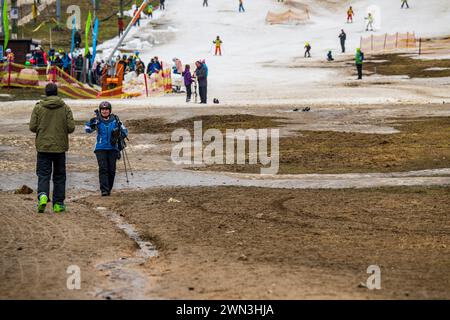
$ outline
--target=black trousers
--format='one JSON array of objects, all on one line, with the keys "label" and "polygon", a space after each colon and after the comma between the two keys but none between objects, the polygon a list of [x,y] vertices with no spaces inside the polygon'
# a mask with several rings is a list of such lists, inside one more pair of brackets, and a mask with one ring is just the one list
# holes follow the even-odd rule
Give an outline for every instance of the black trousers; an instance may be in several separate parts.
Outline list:
[{"label": "black trousers", "polygon": [[345,53],[345,41],[341,41],[342,54],[343,53]]},{"label": "black trousers", "polygon": [[358,76],[358,79],[362,79],[362,64],[356,64]]},{"label": "black trousers", "polygon": [[42,193],[49,197],[50,189],[50,180],[53,172],[53,203],[64,204],[65,196],[66,172],[66,153],[49,153],[37,152],[37,158],[36,173],[38,177],[38,198]]},{"label": "black trousers", "polygon": [[97,158],[99,169],[99,177],[100,189],[102,193],[110,193],[113,187],[115,176],[116,168],[116,164],[118,157],[118,151],[114,150],[99,150],[95,152]]},{"label": "black trousers", "polygon": [[187,102],[190,101],[192,93],[192,84],[191,84],[187,86],[186,87],[186,100]]},{"label": "black trousers", "polygon": [[200,86],[199,88],[199,92],[201,103],[207,103],[207,87],[205,86]]}]

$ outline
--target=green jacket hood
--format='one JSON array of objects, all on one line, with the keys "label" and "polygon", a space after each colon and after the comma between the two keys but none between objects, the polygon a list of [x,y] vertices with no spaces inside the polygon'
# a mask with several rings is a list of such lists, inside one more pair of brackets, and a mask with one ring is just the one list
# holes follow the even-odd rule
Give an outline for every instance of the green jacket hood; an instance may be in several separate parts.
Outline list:
[{"label": "green jacket hood", "polygon": [[41,106],[50,109],[56,109],[64,106],[64,102],[60,97],[56,96],[50,96],[45,98],[40,102]]}]

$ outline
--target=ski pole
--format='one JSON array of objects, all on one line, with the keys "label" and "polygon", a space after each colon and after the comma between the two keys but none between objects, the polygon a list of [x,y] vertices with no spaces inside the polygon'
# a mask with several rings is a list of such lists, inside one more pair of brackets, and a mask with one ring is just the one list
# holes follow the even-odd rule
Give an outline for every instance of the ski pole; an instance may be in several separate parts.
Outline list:
[{"label": "ski pole", "polygon": [[124,151],[125,157],[128,163],[128,167],[130,171],[131,176],[133,176],[133,173],[131,163],[130,163],[128,155],[125,149],[122,151]]},{"label": "ski pole", "polygon": [[128,176],[126,163],[125,158],[122,150],[122,154],[124,165],[126,177],[126,179],[127,185],[129,182]]}]

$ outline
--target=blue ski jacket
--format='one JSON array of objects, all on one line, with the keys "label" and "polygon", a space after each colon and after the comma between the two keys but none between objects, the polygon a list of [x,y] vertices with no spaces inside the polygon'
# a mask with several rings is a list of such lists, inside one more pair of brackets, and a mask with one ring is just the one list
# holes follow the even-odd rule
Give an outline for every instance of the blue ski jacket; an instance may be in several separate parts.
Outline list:
[{"label": "blue ski jacket", "polygon": [[[115,128],[118,128],[118,124],[115,117],[111,113],[111,115],[107,121],[102,118],[93,118],[89,121],[85,123],[85,133],[91,133],[97,130],[97,139],[95,147],[95,151],[102,150],[115,150],[119,151],[117,144],[112,146],[111,141],[112,133]],[[122,124],[120,129],[123,137],[128,136],[128,129]]]}]

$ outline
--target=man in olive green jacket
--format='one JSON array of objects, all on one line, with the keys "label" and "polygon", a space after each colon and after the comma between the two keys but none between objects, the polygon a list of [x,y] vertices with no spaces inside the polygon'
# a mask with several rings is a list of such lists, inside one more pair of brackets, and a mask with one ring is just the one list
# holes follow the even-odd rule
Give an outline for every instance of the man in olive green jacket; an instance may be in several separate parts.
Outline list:
[{"label": "man in olive green jacket", "polygon": [[66,210],[64,204],[65,196],[66,170],[66,153],[69,148],[68,134],[72,133],[75,129],[75,125],[71,109],[67,106],[61,98],[57,96],[57,86],[53,83],[49,83],[45,88],[46,98],[38,102],[34,108],[31,117],[29,127],[31,131],[36,133],[36,137],[35,141],[37,153],[37,160],[36,171],[38,178],[38,212],[44,212],[49,199],[50,185],[50,181],[53,166],[53,212],[62,212]]}]

